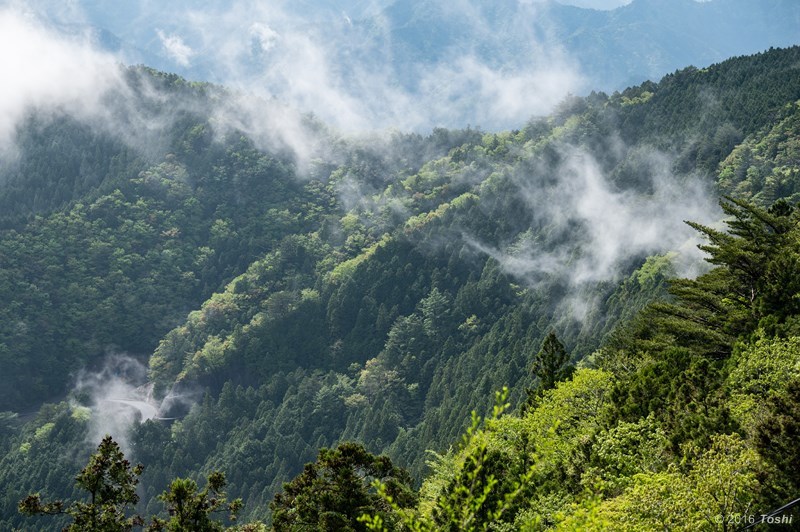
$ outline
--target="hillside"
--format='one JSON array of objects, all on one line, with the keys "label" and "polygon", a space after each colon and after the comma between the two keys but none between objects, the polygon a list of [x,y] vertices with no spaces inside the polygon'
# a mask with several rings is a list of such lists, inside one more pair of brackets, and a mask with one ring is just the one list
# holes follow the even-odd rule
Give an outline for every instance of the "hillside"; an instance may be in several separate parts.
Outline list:
[{"label": "hillside", "polygon": [[606,11],[579,8],[550,0],[520,2],[516,0],[444,2],[440,0],[414,0],[351,2],[293,2],[265,5],[247,0],[215,0],[161,4],[122,0],[110,6],[102,2],[79,0],[71,11],[53,8],[51,0],[39,0],[41,16],[66,32],[90,32],[99,46],[121,54],[127,64],[143,63],[187,77],[260,91],[315,113],[330,124],[349,131],[392,127],[423,132],[435,127],[462,127],[467,124],[493,130],[519,127],[527,115],[547,115],[567,91],[584,96],[592,90],[617,91],[647,79],[654,81],[685,66],[703,67],[730,57],[798,44],[800,40],[800,5],[791,0],[717,0],[702,2],[691,0],[633,0],[630,4]]},{"label": "hillside", "polygon": [[[102,130],[76,128],[67,116],[27,122],[18,141],[20,156],[4,173],[0,202],[8,208],[0,238],[0,362],[3,366],[0,409],[22,413],[49,400],[26,424],[3,416],[1,527],[23,526],[15,505],[30,491],[74,498],[72,480],[95,444],[85,438],[109,429],[94,374],[124,354],[147,362],[146,377],[120,366],[105,369],[129,387],[150,382],[156,398],[183,396],[189,405],[172,411],[180,420],[136,422],[116,430],[132,460],[144,463],[142,513],[162,511],[157,496],[174,477],[226,471],[229,495],[245,499],[244,519],[270,519],[269,501],[321,449],[349,439],[362,442],[370,452],[387,454],[423,485],[422,517],[452,488],[475,445],[485,443],[501,463],[540,463],[525,498],[505,520],[510,525],[574,526],[596,507],[610,522],[666,478],[687,485],[725,441],[750,464],[754,452],[777,467],[794,460],[788,439],[773,451],[758,445],[763,434],[786,434],[778,405],[794,392],[781,364],[768,411],[752,411],[752,389],[721,399],[761,363],[760,351],[793,349],[794,292],[777,293],[774,286],[792,287],[796,216],[780,199],[796,201],[800,47],[735,58],[701,69],[691,67],[618,93],[566,98],[554,113],[503,133],[437,129],[427,135],[394,133],[373,141],[338,136],[310,118],[303,124],[318,149],[309,160],[249,137],[245,130],[221,129],[217,108],[233,94],[223,89],[140,68],[127,71],[135,86],[154,88],[136,96],[155,113],[177,109],[166,128],[149,132],[143,148]],[[528,400],[543,380],[532,371],[544,339],[553,331],[578,369],[572,378]],[[515,411],[449,455],[474,411],[487,412],[493,392],[506,386]],[[769,273],[746,306],[727,302],[742,290],[736,252]],[[780,502],[792,492],[790,478],[748,499],[764,505]],[[696,229],[710,238],[711,270],[703,266]],[[724,213],[716,207],[723,192],[756,204],[728,203]],[[715,229],[722,216],[734,216],[730,239]],[[527,434],[535,447],[513,447],[514,434]],[[430,474],[428,448],[445,456]],[[669,280],[702,272],[695,282]],[[584,498],[594,479],[606,483]],[[527,473],[500,465],[510,475]]]},{"label": "hillside", "polygon": [[490,66],[511,70],[534,60],[530,58],[558,50],[575,63],[586,82],[583,88],[608,91],[620,90],[644,79],[657,80],[665,74],[688,65],[703,66],[733,56],[750,53],[773,46],[788,46],[797,43],[800,20],[800,6],[784,0],[771,0],[757,4],[743,0],[714,0],[710,2],[646,0],[636,0],[625,6],[606,11],[579,8],[552,2],[494,2],[489,5],[475,4],[469,9],[451,9],[436,0],[417,0],[410,2],[394,2],[379,15],[365,21],[364,25],[388,30],[389,36],[380,35],[380,42],[390,42],[392,60],[400,72],[409,74],[414,65],[451,61],[466,49]]}]

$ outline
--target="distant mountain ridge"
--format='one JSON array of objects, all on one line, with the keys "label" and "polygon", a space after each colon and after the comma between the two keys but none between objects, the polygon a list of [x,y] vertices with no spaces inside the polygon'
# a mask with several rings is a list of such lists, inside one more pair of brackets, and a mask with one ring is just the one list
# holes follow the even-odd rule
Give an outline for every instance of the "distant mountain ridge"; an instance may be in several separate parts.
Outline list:
[{"label": "distant mountain ridge", "polygon": [[[354,439],[424,478],[432,449],[443,454],[458,438],[471,411],[486,411],[492,391],[508,385],[511,404],[521,405],[539,378],[531,371],[543,341],[554,328],[573,360],[614,365],[629,385],[610,397],[611,371],[582,368],[563,403],[597,389],[616,405],[614,425],[600,426],[606,416],[552,407],[552,413],[567,412],[528,443],[555,442],[525,504],[548,519],[582,501],[583,477],[561,482],[567,467],[592,465],[581,449],[598,449],[617,428],[660,437],[664,469],[681,458],[666,446],[675,447],[717,435],[728,411],[713,407],[707,418],[701,400],[732,396],[720,372],[732,345],[728,329],[707,347],[664,344],[672,355],[656,360],[607,357],[597,349],[629,337],[614,332],[650,302],[661,298],[680,264],[672,250],[686,250],[683,220],[718,219],[711,206],[719,191],[767,205],[800,200],[800,75],[800,46],[726,60],[708,68],[688,68],[615,94],[570,98],[547,118],[520,122],[518,130],[495,134],[473,129],[394,134],[384,140],[338,138],[316,123],[306,125],[327,148],[306,174],[280,146],[261,148],[245,131],[220,129],[217,110],[231,92],[142,67],[127,71],[134,100],[114,102],[171,118],[153,132],[163,150],[142,154],[102,129],[94,130],[66,117],[26,121],[20,132],[18,173],[0,176],[0,205],[23,206],[0,232],[0,470],[0,530],[28,525],[16,508],[30,491],[68,498],[91,429],[106,424],[88,412],[105,391],[76,387],[68,401],[45,406],[23,425],[17,415],[57,391],[67,395],[81,368],[99,368],[110,353],[150,354],[148,378],[157,394],[206,391],[186,416],[170,425],[132,420],[129,457],[148,466],[142,478],[144,513],[162,512],[157,493],[173,478],[223,468],[231,496],[244,498],[246,519],[269,519],[271,497],[323,447]],[[765,301],[779,310],[786,300],[787,331],[798,336],[796,233],[789,235],[787,265],[754,261],[760,274],[781,273]],[[724,318],[741,330],[752,319],[724,292]],[[663,474],[642,458],[644,474],[614,473],[663,485]],[[777,460],[791,460],[794,438],[778,434]],[[783,493],[748,507],[773,509]],[[709,330],[688,328],[688,341],[709,336]],[[793,379],[798,348],[785,372]],[[629,463],[628,453],[603,468]],[[553,493],[554,505],[535,506]]]},{"label": "distant mountain ridge", "polygon": [[[537,53],[537,46],[548,48],[562,47],[567,56],[575,60],[586,79],[586,86],[593,89],[620,90],[643,79],[659,80],[663,75],[690,64],[701,67],[738,55],[748,54],[774,47],[789,46],[800,42],[800,3],[783,0],[748,1],[744,0],[713,0],[703,3],[692,0],[638,0],[613,10],[603,11],[564,5],[554,1],[527,4],[513,0],[501,0],[478,10],[485,14],[480,25],[470,25],[469,14],[451,12],[437,0],[396,1],[380,14],[388,21],[395,64],[402,69],[406,62],[428,58],[441,59],[447,49],[467,47],[479,53],[482,59],[508,67],[528,55]],[[532,42],[532,35],[543,42]]]},{"label": "distant mountain ridge", "polygon": [[[422,131],[434,126],[459,127],[471,124],[491,129],[506,129],[533,114],[543,114],[567,93],[586,94],[593,89],[612,92],[646,80],[658,81],[662,76],[691,64],[701,68],[728,58],[800,43],[800,2],[789,0],[708,0],[637,0],[613,10],[595,10],[560,4],[553,0],[523,2],[516,0],[445,2],[438,0],[407,0],[335,3],[321,0],[262,6],[224,0],[177,2],[161,5],[124,0],[111,7],[100,1],[80,0],[84,23],[94,29],[96,45],[118,54],[131,64],[141,63],[194,80],[253,86],[331,121],[325,113],[330,104],[329,94],[341,94],[352,102],[363,102],[368,124],[377,129],[398,124],[390,117],[378,117],[377,109],[397,107],[396,96],[419,102],[422,109],[448,109],[417,128]],[[505,97],[544,103],[525,105],[510,117],[480,111],[490,103]],[[57,9],[43,10],[45,18]],[[185,52],[176,56],[173,47]]]}]

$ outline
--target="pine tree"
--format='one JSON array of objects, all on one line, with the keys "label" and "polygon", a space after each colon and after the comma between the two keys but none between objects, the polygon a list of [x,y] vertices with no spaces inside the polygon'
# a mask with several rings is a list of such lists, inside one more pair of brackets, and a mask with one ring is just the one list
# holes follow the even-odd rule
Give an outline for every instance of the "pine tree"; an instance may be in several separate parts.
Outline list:
[{"label": "pine tree", "polygon": [[[644,315],[649,325],[669,334],[677,344],[690,348],[696,353],[719,359],[727,357],[736,338],[761,326],[771,330],[788,317],[800,313],[800,284],[793,273],[800,257],[796,251],[797,212],[784,201],[777,202],[768,210],[748,203],[731,199],[721,204],[725,213],[731,217],[727,222],[728,233],[691,222],[686,222],[705,236],[710,242],[698,247],[709,254],[707,261],[718,267],[695,279],[680,279],[672,281],[669,291],[676,299],[676,303],[657,303]],[[769,315],[768,323],[761,321]]]},{"label": "pine tree", "polygon": [[139,515],[126,516],[128,508],[135,505],[140,500],[135,490],[144,467],[140,465],[132,467],[116,443],[110,436],[106,436],[101,442],[96,452],[90,457],[89,461],[76,478],[76,485],[90,494],[89,502],[76,501],[68,505],[63,501],[43,503],[38,493],[30,495],[19,503],[19,511],[26,515],[67,514],[74,520],[65,530],[72,532],[104,532],[127,531],[143,524],[143,520]]},{"label": "pine tree", "polygon": [[213,472],[208,477],[207,485],[203,490],[199,490],[197,483],[191,479],[176,478],[171,483],[168,489],[160,495],[159,499],[165,503],[171,518],[167,521],[155,517],[148,530],[154,532],[159,531],[180,532],[213,532],[225,530],[223,525],[213,520],[212,515],[218,512],[228,512],[230,520],[235,520],[236,516],[242,505],[241,499],[236,499],[229,503],[223,490],[226,485],[226,479],[223,472]]}]

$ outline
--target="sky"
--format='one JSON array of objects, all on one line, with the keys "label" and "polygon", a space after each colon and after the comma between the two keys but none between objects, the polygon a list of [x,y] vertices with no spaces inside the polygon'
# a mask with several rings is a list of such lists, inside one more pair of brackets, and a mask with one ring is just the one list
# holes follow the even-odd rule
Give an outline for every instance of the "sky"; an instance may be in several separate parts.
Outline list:
[{"label": "sky", "polygon": [[[96,88],[95,97],[114,82],[108,63],[145,64],[192,79],[220,83],[263,100],[277,99],[299,112],[310,112],[331,126],[348,134],[393,128],[423,132],[436,127],[479,127],[488,131],[521,128],[530,117],[547,115],[570,94],[587,94],[594,89],[610,91],[657,77],[691,63],[670,60],[675,41],[667,31],[648,53],[658,65],[645,74],[619,58],[635,57],[623,44],[641,37],[629,34],[635,24],[608,34],[579,30],[569,48],[554,34],[542,0],[456,0],[408,3],[415,9],[406,29],[383,13],[393,0],[173,0],[164,3],[153,0],[0,0],[0,12],[6,27],[0,38],[0,67],[14,74],[10,87],[0,88],[0,112],[13,118],[24,105],[72,106],[84,113],[98,110],[86,85]],[[437,35],[438,27],[428,28],[404,42],[402,36],[427,20],[454,21],[444,37]],[[627,4],[632,0],[558,0],[583,8],[610,9]],[[619,86],[607,88],[588,70],[599,64],[603,75],[611,76]],[[585,65],[585,47],[602,54],[608,45],[613,54]],[[0,144],[13,128],[14,119],[0,124]],[[509,32],[497,35],[495,7]],[[430,17],[424,9],[443,11]],[[670,68],[660,71],[662,58]],[[112,34],[98,33],[101,27]]]},{"label": "sky", "polygon": [[[367,30],[353,30],[351,21],[343,12],[326,24],[311,23],[297,14],[297,5],[283,1],[234,0],[178,1],[165,4],[144,0],[119,3],[119,11],[97,1],[0,0],[0,68],[14,73],[11,86],[0,89],[0,114],[13,118],[0,124],[0,142],[13,131],[15,121],[30,107],[74,108],[81,115],[103,113],[98,103],[104,91],[116,85],[113,63],[149,63],[154,50],[162,62],[154,67],[222,84],[264,100],[278,99],[300,112],[310,112],[341,132],[352,133],[391,129],[426,131],[436,126],[455,127],[478,126],[496,130],[524,123],[529,116],[546,114],[570,92],[577,93],[584,84],[579,71],[558,46],[546,46],[532,33],[528,45],[539,53],[526,55],[514,69],[492,64],[469,50],[448,53],[446,60],[415,66],[411,76],[402,81],[389,66],[391,50],[369,50],[370,58],[353,59]],[[99,22],[129,42],[147,43],[150,53],[127,45],[112,51],[96,32]],[[475,32],[485,31],[486,23],[470,0],[459,0],[471,18],[467,19]],[[385,1],[350,1],[352,10],[375,13]],[[405,80],[413,78],[413,88]]]},{"label": "sky", "polygon": [[606,10],[612,9],[629,4],[632,0],[558,0],[560,4],[571,5],[578,7],[593,9]]}]

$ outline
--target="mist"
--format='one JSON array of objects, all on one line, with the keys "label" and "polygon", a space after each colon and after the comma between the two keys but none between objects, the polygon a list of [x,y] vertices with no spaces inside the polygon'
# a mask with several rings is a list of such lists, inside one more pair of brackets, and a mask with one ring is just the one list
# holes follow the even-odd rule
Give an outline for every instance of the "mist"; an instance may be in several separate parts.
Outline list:
[{"label": "mist", "polygon": [[[66,7],[48,0],[37,0],[21,8],[19,4],[3,10],[19,30],[4,35],[5,50],[12,50],[14,42],[37,40],[59,53],[41,56],[58,58],[60,69],[41,59],[38,67],[51,82],[47,85],[67,107],[95,108],[108,84],[116,81],[114,62],[125,64],[140,62],[183,74],[191,79],[220,83],[254,100],[275,102],[300,114],[310,113],[341,133],[352,134],[396,128],[402,130],[426,131],[436,126],[453,127],[478,126],[487,129],[503,129],[517,126],[530,116],[547,114],[567,93],[582,90],[584,81],[576,65],[547,34],[537,3],[517,3],[515,8],[521,15],[514,31],[525,36],[513,69],[494,63],[469,46],[470,35],[490,33],[490,9],[470,0],[436,7],[447,12],[460,33],[435,60],[421,60],[410,66],[395,64],[391,49],[394,27],[380,13],[386,2],[353,2],[344,4],[341,11],[320,7],[305,10],[291,3],[248,0],[202,2],[202,7],[187,1],[155,6],[145,2],[122,2],[116,12],[95,6],[90,14],[77,1]],[[141,53],[124,48],[111,51],[100,42],[92,15],[99,16],[123,37],[152,43],[153,50]],[[268,109],[255,117],[267,127],[283,129],[285,116]],[[536,20],[536,28],[526,28],[523,20]],[[59,82],[71,72],[78,73],[77,78]],[[63,93],[72,83],[78,90]],[[56,20],[45,29],[43,20]],[[89,92],[95,98],[76,98]],[[17,103],[8,103],[15,109],[25,108]],[[291,122],[285,129],[297,130]],[[38,79],[27,82],[32,88]]]},{"label": "mist", "polygon": [[[407,68],[395,64],[390,45],[393,38],[391,22],[380,16],[371,17],[368,25],[355,23],[346,13],[329,13],[324,23],[300,17],[288,5],[240,0],[215,11],[214,7],[187,11],[189,40],[204,69],[210,68],[217,81],[266,98],[274,97],[294,108],[311,112],[324,122],[347,134],[390,128],[424,131],[436,126],[461,127],[471,124],[490,129],[512,127],[531,115],[547,114],[568,92],[579,90],[583,80],[575,65],[558,46],[533,30],[526,30],[525,53],[514,70],[491,64],[468,46],[451,46],[435,61],[422,60]],[[468,35],[489,32],[488,15],[478,4],[466,0],[455,6],[444,5],[439,9],[450,10],[466,39]],[[537,7],[518,5],[528,18],[535,17]]]},{"label": "mist", "polygon": [[554,171],[539,169],[530,175],[517,176],[516,182],[519,192],[534,215],[534,225],[550,236],[543,241],[526,232],[508,247],[500,249],[465,234],[466,242],[480,252],[494,258],[506,272],[535,288],[544,282],[557,279],[568,288],[562,301],[553,304],[579,321],[592,302],[584,300],[589,288],[599,283],[619,281],[631,265],[649,255],[669,253],[678,277],[694,277],[706,269],[702,253],[697,246],[702,240],[684,221],[714,225],[723,216],[716,196],[700,175],[676,176],[671,170],[673,162],[672,156],[655,148],[641,149],[635,155],[639,161],[641,182],[635,188],[618,186],[605,172],[593,154],[580,147],[563,145],[559,148],[562,158]]},{"label": "mist", "polygon": [[103,50],[97,44],[96,34],[88,28],[69,26],[67,31],[49,23],[33,10],[15,3],[0,8],[0,71],[7,73],[0,89],[0,153],[6,161],[13,159],[17,152],[17,135],[20,127],[29,127],[28,119],[35,117],[37,125],[42,126],[55,119],[66,117],[89,126],[96,132],[114,136],[145,155],[163,153],[163,146],[157,146],[162,131],[171,126],[177,113],[197,105],[188,100],[173,101],[166,105],[167,96],[152,86],[141,76],[132,76],[120,57]]},{"label": "mist", "polygon": [[202,395],[199,389],[190,388],[184,385],[178,394],[170,390],[163,399],[156,398],[153,393],[153,384],[148,381],[148,367],[146,362],[125,353],[109,352],[98,369],[83,369],[77,373],[73,390],[69,395],[74,410],[82,410],[88,414],[89,426],[86,436],[86,443],[93,447],[107,435],[111,435],[127,455],[131,449],[130,442],[131,431],[136,424],[148,421],[169,422],[186,414]]},{"label": "mist", "polygon": [[88,34],[69,36],[50,31],[33,14],[6,7],[0,9],[0,72],[4,73],[0,91],[0,151],[12,149],[17,127],[33,111],[43,115],[65,113],[81,121],[100,121],[108,115],[104,98],[110,91],[124,86],[118,61],[111,55],[93,48]]},{"label": "mist", "polygon": [[86,437],[88,444],[95,445],[106,435],[111,435],[126,453],[130,450],[129,435],[134,424],[159,417],[159,405],[152,399],[150,387],[147,383],[147,367],[134,357],[121,353],[109,353],[99,370],[92,371],[84,369],[78,373],[74,389],[71,394],[77,401],[78,408],[88,408],[90,412],[89,427]]}]

